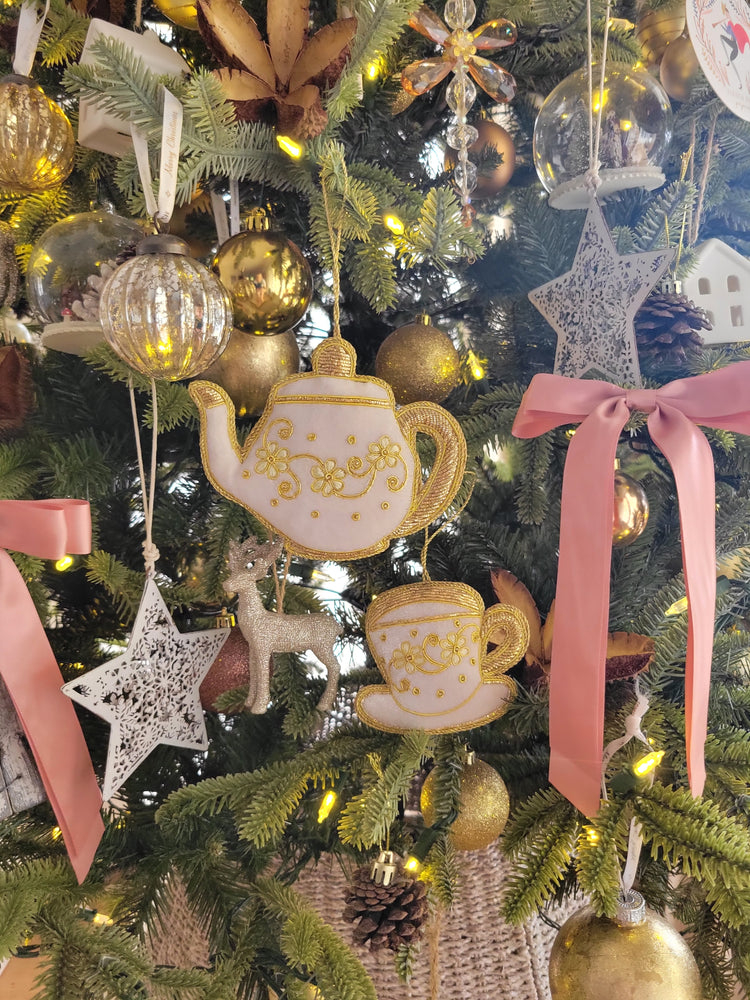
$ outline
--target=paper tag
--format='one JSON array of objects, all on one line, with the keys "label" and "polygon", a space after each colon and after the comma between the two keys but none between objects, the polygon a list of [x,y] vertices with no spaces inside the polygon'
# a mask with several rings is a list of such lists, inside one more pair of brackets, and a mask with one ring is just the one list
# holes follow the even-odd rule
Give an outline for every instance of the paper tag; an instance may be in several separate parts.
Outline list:
[{"label": "paper tag", "polygon": [[224,199],[218,192],[211,190],[210,195],[212,208],[217,234],[219,245],[224,243],[230,238],[230,232],[227,217],[226,205]]},{"label": "paper tag", "polygon": [[16,45],[13,63],[13,72],[22,76],[29,76],[31,71],[39,41],[46,17],[49,10],[50,0],[46,0],[46,4],[42,14],[38,19],[36,0],[26,0],[21,9],[18,23]]},{"label": "paper tag", "polygon": [[131,123],[131,133],[148,216],[167,224],[172,216],[175,201],[179,155],[183,116],[183,108],[180,101],[164,87],[164,102],[158,198],[154,196],[153,185],[148,152],[148,143],[144,132]]},{"label": "paper tag", "polygon": [[238,234],[240,230],[240,215],[239,192],[238,178],[231,177],[229,182],[230,202],[230,234],[233,236]]}]

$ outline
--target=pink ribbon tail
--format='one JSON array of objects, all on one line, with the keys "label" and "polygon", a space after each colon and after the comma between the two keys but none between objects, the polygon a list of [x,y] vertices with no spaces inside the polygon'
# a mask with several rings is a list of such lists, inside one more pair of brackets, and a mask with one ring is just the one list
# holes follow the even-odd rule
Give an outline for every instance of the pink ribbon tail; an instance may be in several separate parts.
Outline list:
[{"label": "pink ribbon tail", "polygon": [[716,574],[713,461],[709,443],[695,423],[750,434],[750,406],[747,387],[750,383],[750,362],[744,362],[707,374],[673,382],[657,390],[626,390],[609,383],[544,374],[535,376],[522,401],[512,430],[517,437],[533,437],[567,423],[581,422],[570,444],[563,479],[558,577],[550,683],[550,782],[589,817],[598,811],[602,769],[606,643],[608,630],[613,503],[613,467],[619,435],[633,410],[647,411],[650,435],[672,467],[678,494],[686,588],[689,602],[686,665],[686,742],[690,788],[696,796],[702,792],[705,779],[704,753],[714,629]]},{"label": "pink ribbon tail", "polygon": [[90,506],[85,501],[60,499],[48,501],[0,501],[0,610],[0,634],[3,638],[0,654],[0,670],[24,730],[63,837],[77,879],[81,883],[89,870],[104,829],[100,813],[101,797],[85,741],[72,703],[61,691],[63,678],[25,583],[4,547],[47,559],[57,559],[68,553],[84,553],[91,550]]}]

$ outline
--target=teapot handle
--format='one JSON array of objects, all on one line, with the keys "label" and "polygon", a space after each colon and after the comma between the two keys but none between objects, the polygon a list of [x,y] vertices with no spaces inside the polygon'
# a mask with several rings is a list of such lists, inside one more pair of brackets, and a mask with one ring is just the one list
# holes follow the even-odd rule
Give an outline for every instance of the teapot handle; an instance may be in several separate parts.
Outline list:
[{"label": "teapot handle", "polygon": [[397,412],[397,422],[416,455],[416,433],[421,432],[431,437],[435,443],[436,451],[435,460],[427,480],[417,489],[415,506],[398,528],[398,533],[403,536],[426,527],[446,509],[456,494],[463,479],[467,457],[467,446],[462,430],[457,422],[446,410],[434,403],[424,401],[407,404]]}]

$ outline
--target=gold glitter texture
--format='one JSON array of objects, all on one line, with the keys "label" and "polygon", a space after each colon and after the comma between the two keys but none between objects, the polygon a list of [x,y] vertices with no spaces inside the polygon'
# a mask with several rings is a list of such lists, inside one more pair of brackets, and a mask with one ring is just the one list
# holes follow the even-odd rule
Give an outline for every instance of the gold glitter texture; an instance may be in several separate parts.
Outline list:
[{"label": "gold glitter texture", "polygon": [[[464,851],[472,851],[486,848],[496,840],[505,828],[509,813],[509,795],[504,781],[493,767],[476,758],[473,763],[467,764],[462,773],[459,815],[450,828],[450,838],[455,848]],[[436,818],[435,775],[434,769],[423,783],[420,805],[426,826],[431,826]]]}]

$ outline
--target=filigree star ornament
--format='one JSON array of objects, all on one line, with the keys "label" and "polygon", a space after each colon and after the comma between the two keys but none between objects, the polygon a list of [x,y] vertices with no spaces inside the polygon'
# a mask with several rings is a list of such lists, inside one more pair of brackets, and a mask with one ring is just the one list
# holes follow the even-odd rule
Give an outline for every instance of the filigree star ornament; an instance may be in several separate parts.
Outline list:
[{"label": "filigree star ornament", "polygon": [[198,688],[231,632],[228,628],[182,633],[176,627],[153,578],[148,577],[126,651],[112,660],[65,684],[62,689],[64,694],[112,724],[102,795],[105,802],[115,793],[158,744],[204,751],[209,746]]},{"label": "filigree star ornament", "polygon": [[572,268],[566,273],[529,292],[530,301],[558,333],[554,373],[578,379],[588,375],[623,385],[638,387],[642,386],[633,321],[635,314],[671,262],[674,255],[673,249],[623,255],[617,252],[599,203],[593,199],[588,211]]}]

